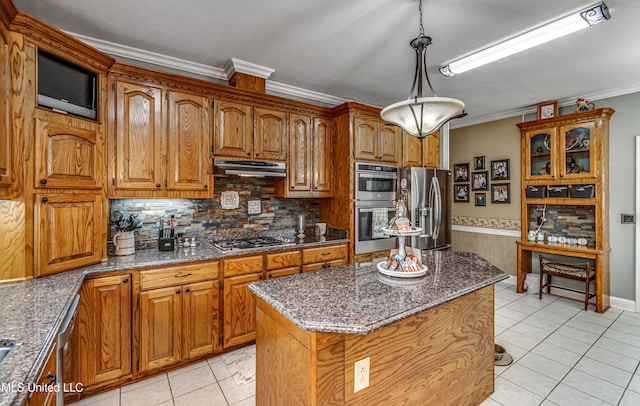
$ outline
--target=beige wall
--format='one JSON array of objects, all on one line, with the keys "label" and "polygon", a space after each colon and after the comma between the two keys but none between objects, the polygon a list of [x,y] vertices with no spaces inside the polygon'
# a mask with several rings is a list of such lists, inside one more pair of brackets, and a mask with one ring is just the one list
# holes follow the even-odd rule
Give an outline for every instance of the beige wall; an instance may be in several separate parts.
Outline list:
[{"label": "beige wall", "polygon": [[510,159],[510,180],[495,183],[510,183],[511,204],[491,204],[490,188],[491,180],[489,184],[486,206],[475,206],[474,192],[470,190],[470,203],[452,202],[452,215],[457,216],[462,216],[488,218],[520,219],[520,172],[521,168],[520,155],[520,132],[516,124],[522,121],[520,116],[452,130],[450,134],[450,168],[453,172],[453,164],[470,163],[470,180],[473,170],[473,163],[474,157],[485,156],[485,170],[490,171],[490,160]]},{"label": "beige wall", "polygon": [[519,237],[504,236],[458,231],[452,231],[452,249],[455,251],[462,251],[473,252],[484,258],[503,271],[511,275],[517,275],[517,258],[516,241],[520,239]]}]

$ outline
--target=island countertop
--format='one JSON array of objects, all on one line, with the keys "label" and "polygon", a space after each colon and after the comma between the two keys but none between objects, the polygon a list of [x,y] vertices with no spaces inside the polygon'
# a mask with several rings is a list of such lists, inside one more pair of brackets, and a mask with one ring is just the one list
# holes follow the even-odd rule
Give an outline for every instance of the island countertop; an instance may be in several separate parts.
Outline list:
[{"label": "island countertop", "polygon": [[431,251],[423,254],[422,261],[428,268],[426,275],[416,278],[395,278],[380,274],[373,262],[347,265],[310,273],[294,275],[255,283],[248,286],[253,293],[302,329],[309,331],[355,334],[368,334],[378,329],[508,278],[508,275],[476,254],[464,252]]}]

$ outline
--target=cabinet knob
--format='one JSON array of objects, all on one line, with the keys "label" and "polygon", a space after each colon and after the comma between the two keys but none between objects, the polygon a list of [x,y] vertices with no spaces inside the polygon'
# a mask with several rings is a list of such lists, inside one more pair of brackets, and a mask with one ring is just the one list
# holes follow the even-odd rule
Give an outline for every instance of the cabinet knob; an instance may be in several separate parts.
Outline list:
[{"label": "cabinet knob", "polygon": [[259,277],[259,280],[262,280],[263,278],[263,277],[261,274]]},{"label": "cabinet knob", "polygon": [[126,279],[122,279],[124,280],[121,282],[126,283],[128,282],[128,278],[124,278]]},{"label": "cabinet knob", "polygon": [[187,287],[185,290],[186,293],[189,293],[190,291],[189,287],[188,289]]},{"label": "cabinet knob", "polygon": [[260,155],[257,153],[254,155],[257,157]]},{"label": "cabinet knob", "polygon": [[48,198],[47,197],[43,197],[42,200],[43,204],[44,203],[48,202]]},{"label": "cabinet knob", "polygon": [[316,186],[313,188],[317,190],[319,188]]},{"label": "cabinet knob", "polygon": [[251,153],[249,152],[247,152],[247,156],[251,156]]},{"label": "cabinet knob", "polygon": [[47,180],[45,179],[43,179],[39,182],[43,185],[46,185],[47,184]]},{"label": "cabinet knob", "polygon": [[180,290],[179,289],[175,291],[176,294],[180,294]]},{"label": "cabinet knob", "polygon": [[156,185],[157,188],[160,188],[161,186],[160,182],[159,184],[158,182]]},{"label": "cabinet knob", "polygon": [[206,183],[204,186],[205,191],[206,190],[208,189],[208,185]]}]

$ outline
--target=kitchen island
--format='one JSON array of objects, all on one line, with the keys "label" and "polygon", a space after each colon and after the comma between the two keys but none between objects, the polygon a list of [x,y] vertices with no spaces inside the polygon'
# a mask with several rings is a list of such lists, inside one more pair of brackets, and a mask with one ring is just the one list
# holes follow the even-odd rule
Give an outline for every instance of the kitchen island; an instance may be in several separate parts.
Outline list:
[{"label": "kitchen island", "polygon": [[[354,264],[252,284],[249,289],[257,296],[256,341],[257,362],[256,395],[257,405],[284,404],[308,405],[435,404],[479,404],[494,391],[494,284],[509,276],[474,253],[433,251],[423,255],[423,262],[428,268],[427,275],[417,278],[395,278],[381,275],[373,263]],[[368,387],[355,391],[355,362],[369,359]]]}]

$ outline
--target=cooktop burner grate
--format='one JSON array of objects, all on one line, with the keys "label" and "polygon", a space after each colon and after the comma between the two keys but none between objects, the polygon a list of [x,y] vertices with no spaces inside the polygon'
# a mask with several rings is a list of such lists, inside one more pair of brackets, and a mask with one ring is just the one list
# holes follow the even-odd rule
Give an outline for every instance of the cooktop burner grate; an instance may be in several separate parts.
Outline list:
[{"label": "cooktop burner grate", "polygon": [[265,247],[285,245],[294,243],[283,237],[256,237],[252,238],[248,238],[233,240],[216,242],[212,244],[217,248],[223,251],[258,248]]}]

